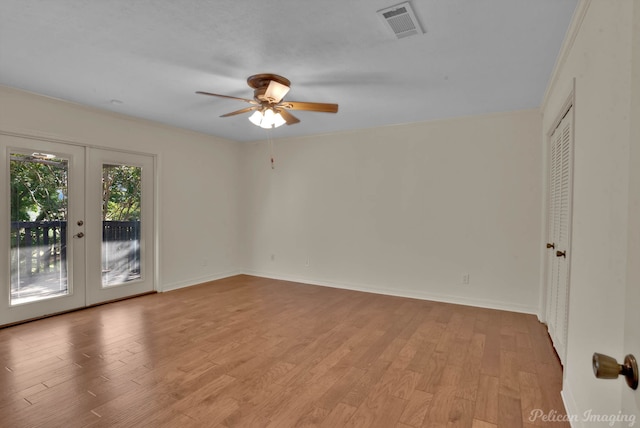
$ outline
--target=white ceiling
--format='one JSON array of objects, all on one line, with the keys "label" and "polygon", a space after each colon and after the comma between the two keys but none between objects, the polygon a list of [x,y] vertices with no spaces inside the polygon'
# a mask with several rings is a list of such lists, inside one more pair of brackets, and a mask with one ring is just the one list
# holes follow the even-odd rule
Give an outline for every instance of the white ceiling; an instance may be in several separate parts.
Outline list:
[{"label": "white ceiling", "polygon": [[[397,40],[383,24],[375,11],[396,4],[401,0],[107,0],[0,0],[0,84],[239,141],[264,140],[270,131],[274,138],[322,133],[539,107],[558,53],[578,0],[412,0],[412,6],[426,34]],[[246,77],[259,73],[277,73],[293,82],[286,100],[339,103],[339,113],[294,112],[303,122],[266,131],[249,123],[247,114],[226,118],[219,115],[248,106],[240,101],[196,95],[198,90],[252,99],[252,89],[247,86]]]}]

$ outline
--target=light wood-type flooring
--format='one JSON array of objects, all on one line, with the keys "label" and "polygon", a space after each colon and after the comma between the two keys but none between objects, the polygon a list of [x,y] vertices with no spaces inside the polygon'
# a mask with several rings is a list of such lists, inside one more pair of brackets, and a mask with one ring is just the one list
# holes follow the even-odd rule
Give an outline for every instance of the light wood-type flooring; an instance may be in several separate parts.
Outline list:
[{"label": "light wood-type flooring", "polygon": [[[530,419],[531,411],[557,418],[564,413],[560,395],[562,371],[544,326],[532,315],[312,286],[243,275],[170,292],[145,296],[0,329],[0,427],[299,427],[303,426],[408,428],[434,427],[513,428],[545,425],[541,417]],[[547,422],[546,426],[569,427],[567,423]]]}]

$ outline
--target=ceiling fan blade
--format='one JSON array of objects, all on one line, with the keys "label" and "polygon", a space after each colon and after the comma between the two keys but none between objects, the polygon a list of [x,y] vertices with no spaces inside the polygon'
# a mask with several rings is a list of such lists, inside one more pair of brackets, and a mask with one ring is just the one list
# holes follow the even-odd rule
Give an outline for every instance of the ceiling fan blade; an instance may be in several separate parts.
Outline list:
[{"label": "ceiling fan blade", "polygon": [[284,101],[277,106],[290,110],[301,110],[332,113],[337,113],[338,109],[338,104],[322,103],[306,102],[288,101]]},{"label": "ceiling fan blade", "polygon": [[249,107],[235,111],[219,116],[222,117],[227,117],[236,115],[252,111],[258,110],[261,107],[259,106],[251,106],[253,107]]},{"label": "ceiling fan blade", "polygon": [[283,98],[289,91],[290,87],[280,83],[274,80],[271,80],[265,92],[264,97],[272,103],[276,103],[280,102]]},{"label": "ceiling fan blade", "polygon": [[285,120],[287,125],[292,125],[300,122],[300,120],[296,117],[284,109],[277,109],[277,113],[278,111],[284,120]]},{"label": "ceiling fan blade", "polygon": [[212,96],[221,97],[225,98],[238,100],[246,102],[252,104],[258,104],[255,100],[245,99],[246,98],[241,98],[225,95],[218,94],[200,91],[197,91],[196,94],[199,94]]}]

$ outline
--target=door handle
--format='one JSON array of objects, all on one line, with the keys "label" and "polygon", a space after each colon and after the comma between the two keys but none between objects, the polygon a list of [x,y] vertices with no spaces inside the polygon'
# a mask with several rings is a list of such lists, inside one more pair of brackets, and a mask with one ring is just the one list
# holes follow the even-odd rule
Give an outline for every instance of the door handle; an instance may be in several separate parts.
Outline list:
[{"label": "door handle", "polygon": [[566,258],[566,251],[558,251],[560,250],[556,251],[556,255],[557,257],[561,257]]},{"label": "door handle", "polygon": [[620,375],[624,376],[629,387],[635,390],[638,388],[639,375],[637,362],[634,356],[630,354],[625,357],[624,364],[620,364],[612,357],[594,352],[592,359],[593,370],[596,377],[600,379],[615,379]]},{"label": "door handle", "polygon": [[553,243],[547,243],[546,246],[547,249],[555,249],[555,244]]},{"label": "door handle", "polygon": [[80,238],[84,237],[84,233],[82,232],[80,232],[72,236],[75,238]]}]

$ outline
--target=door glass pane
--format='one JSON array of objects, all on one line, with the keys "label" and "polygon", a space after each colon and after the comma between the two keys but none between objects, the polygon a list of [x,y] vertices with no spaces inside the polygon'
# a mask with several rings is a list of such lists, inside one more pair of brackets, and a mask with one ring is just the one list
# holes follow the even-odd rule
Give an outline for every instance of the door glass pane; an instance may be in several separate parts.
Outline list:
[{"label": "door glass pane", "polygon": [[140,245],[141,215],[141,168],[136,166],[103,164],[102,171],[102,220],[103,224],[102,235],[102,287],[108,287],[124,284],[141,278],[141,250]]},{"label": "door glass pane", "polygon": [[16,305],[51,298],[68,294],[67,237],[68,191],[68,159],[63,159],[51,154],[39,153],[28,154],[18,153],[10,153],[10,186],[11,192],[10,213],[10,250],[11,290],[10,305]]}]

